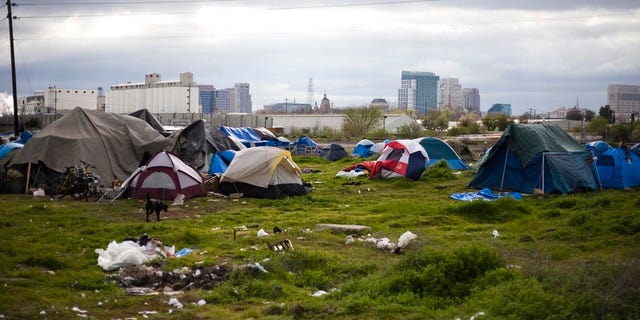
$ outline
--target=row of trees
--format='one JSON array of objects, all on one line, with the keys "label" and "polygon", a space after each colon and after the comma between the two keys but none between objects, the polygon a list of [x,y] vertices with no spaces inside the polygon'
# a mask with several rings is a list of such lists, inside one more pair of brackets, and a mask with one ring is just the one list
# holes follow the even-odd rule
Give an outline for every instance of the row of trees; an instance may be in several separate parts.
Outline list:
[{"label": "row of trees", "polygon": [[[449,123],[454,115],[452,110],[448,108],[430,111],[420,119],[423,126],[416,124],[400,127],[395,134],[402,138],[413,138],[428,135],[444,135],[455,136],[467,134],[477,134],[487,131],[504,131],[515,120],[503,114],[489,115],[482,118],[475,114],[470,113],[462,116],[454,128],[449,129]],[[615,114],[608,104],[601,107],[597,115],[591,110],[584,111],[577,108],[573,108],[567,112],[566,120],[572,120],[585,121],[584,130],[591,135],[596,135],[612,143],[622,138],[628,141],[640,141],[640,128],[633,117],[631,122],[623,123],[615,123]],[[384,114],[382,110],[374,106],[349,108],[344,111],[346,116],[343,129],[343,134],[348,137],[380,136],[384,137],[389,135],[383,128]],[[582,125],[573,129],[577,132],[583,131]],[[520,122],[527,122],[531,119],[521,117]]]}]

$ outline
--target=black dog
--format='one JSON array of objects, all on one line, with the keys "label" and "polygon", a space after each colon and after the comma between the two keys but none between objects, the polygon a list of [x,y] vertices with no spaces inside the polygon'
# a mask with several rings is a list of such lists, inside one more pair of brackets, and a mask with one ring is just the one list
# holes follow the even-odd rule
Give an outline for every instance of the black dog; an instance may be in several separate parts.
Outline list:
[{"label": "black dog", "polygon": [[146,199],[147,199],[145,207],[146,209],[146,221],[149,222],[149,217],[154,211],[158,222],[159,220],[160,222],[160,212],[163,211],[167,212],[168,210],[168,205],[162,201],[157,199],[151,199],[151,194],[147,192]]}]

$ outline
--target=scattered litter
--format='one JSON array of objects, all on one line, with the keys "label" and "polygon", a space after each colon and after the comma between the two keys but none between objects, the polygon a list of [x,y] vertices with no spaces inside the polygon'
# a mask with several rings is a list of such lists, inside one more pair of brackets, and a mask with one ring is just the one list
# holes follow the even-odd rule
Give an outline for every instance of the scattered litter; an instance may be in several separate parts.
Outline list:
[{"label": "scattered litter", "polygon": [[158,295],[159,293],[152,288],[144,287],[131,287],[125,289],[125,295],[143,296]]},{"label": "scattered litter", "polygon": [[184,248],[174,254],[175,257],[182,257],[186,255],[187,255],[192,252],[192,249],[186,248]]},{"label": "scattered litter", "polygon": [[274,234],[278,234],[282,233],[282,231],[279,227],[275,226],[277,227],[274,227],[273,232]]},{"label": "scattered litter", "polygon": [[72,309],[72,311],[82,314],[87,313],[87,310],[78,309],[80,308],[74,306]]},{"label": "scattered litter", "polygon": [[323,290],[319,290],[310,295],[313,297],[319,297],[327,294],[329,293]]},{"label": "scattered litter", "polygon": [[36,197],[44,197],[45,195],[45,190],[41,188],[39,188],[33,192],[33,196]]},{"label": "scattered litter", "polygon": [[185,195],[180,193],[178,194],[177,194],[173,201],[172,205],[180,205],[184,204]]},{"label": "scattered litter", "polygon": [[292,242],[288,239],[284,239],[286,240],[279,241],[272,245],[268,242],[267,243],[268,248],[272,251],[276,252],[283,251],[287,251],[291,250],[292,251],[294,250]]},{"label": "scattered litter", "polygon": [[339,171],[336,175],[336,177],[341,177],[352,178],[366,175],[366,171],[352,170],[350,171]]},{"label": "scattered litter", "polygon": [[345,245],[348,245],[354,242],[355,241],[352,235],[348,235],[346,238]]},{"label": "scattered litter", "polygon": [[170,305],[178,309],[182,309],[183,308],[183,304],[179,302],[176,298],[171,298],[168,303]]},{"label": "scattered litter", "polygon": [[144,316],[145,315],[151,315],[159,313],[156,311],[140,311],[137,313]]},{"label": "scattered litter", "polygon": [[215,227],[211,228],[211,231],[217,231],[221,230],[221,227]]},{"label": "scattered litter", "polygon": [[495,238],[500,236],[499,232],[497,230],[493,230],[492,233],[493,237]]},{"label": "scattered litter", "polygon": [[[357,240],[374,244],[378,249],[389,250],[395,253],[400,254],[411,242],[417,238],[417,235],[409,231],[407,231],[400,236],[397,244],[390,241],[390,239],[385,237],[381,238],[375,238],[368,234],[366,238],[362,237],[357,238]],[[353,236],[348,236],[345,244],[349,244],[356,240]]]},{"label": "scattered litter", "polygon": [[206,301],[203,299],[202,299],[198,301],[197,304],[199,306],[201,306],[206,305]]},{"label": "scattered litter", "polygon": [[483,312],[479,312],[477,313],[469,319],[471,320],[475,320],[478,317],[480,316],[484,316],[486,314]]},{"label": "scattered litter", "polygon": [[257,232],[257,236],[260,237],[268,236],[269,235],[264,229],[261,229]]},{"label": "scattered litter", "polygon": [[140,239],[141,243],[137,243],[131,240],[126,240],[120,243],[113,241],[109,244],[106,250],[100,249],[93,250],[99,255],[98,260],[98,265],[106,271],[110,271],[124,266],[139,265],[161,256],[165,258],[174,254],[175,247],[166,248],[161,242],[156,239],[151,239],[143,245],[146,238],[144,234]]},{"label": "scattered litter", "polygon": [[264,272],[264,273],[268,273],[268,271],[258,262],[251,264],[247,264],[239,266],[241,268],[249,268],[258,270]]},{"label": "scattered litter", "polygon": [[46,311],[45,310],[41,310],[43,311],[40,311],[40,315],[46,315]]}]

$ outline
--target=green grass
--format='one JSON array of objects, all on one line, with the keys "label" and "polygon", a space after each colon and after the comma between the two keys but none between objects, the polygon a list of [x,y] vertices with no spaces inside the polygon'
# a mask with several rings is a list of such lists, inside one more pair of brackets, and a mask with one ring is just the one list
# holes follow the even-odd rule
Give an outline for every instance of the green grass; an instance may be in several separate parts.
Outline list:
[{"label": "green grass", "polygon": [[[188,200],[183,206],[171,206],[160,222],[144,223],[143,201],[126,199],[97,203],[69,200],[56,201],[15,194],[0,195],[0,315],[7,319],[63,319],[78,318],[73,306],[86,311],[92,319],[142,318],[141,311],[157,311],[150,319],[467,319],[482,312],[478,319],[640,319],[640,223],[638,191],[608,190],[597,192],[466,203],[449,199],[450,194],[464,191],[474,172],[455,173],[439,165],[429,169],[419,181],[351,179],[334,177],[338,171],[360,160],[346,159],[333,163],[312,157],[294,158],[300,167],[321,171],[303,175],[303,179],[313,184],[314,190],[305,196],[276,200],[243,198],[237,201],[210,196]],[[191,290],[177,297],[186,307],[180,311],[168,305],[169,296],[127,296],[116,280],[116,272],[104,272],[97,264],[95,249],[104,249],[110,242],[139,237],[144,232],[170,246],[194,249],[190,255],[152,263],[166,272],[181,268],[224,264],[235,266],[228,279],[213,288]],[[379,249],[364,240],[345,245],[346,234],[315,230],[317,223],[361,224],[371,227],[371,237],[386,237],[395,242],[407,230],[418,235],[402,255]],[[266,243],[290,238],[296,250],[283,253],[269,252]],[[261,227],[270,233],[275,226],[286,232],[259,239],[255,234]],[[238,266],[259,262],[269,273]],[[233,228],[244,225],[251,227],[233,240]],[[319,289],[330,293],[320,297],[310,296]],[[207,300],[204,306],[194,304],[201,299]],[[493,237],[492,230],[498,230],[500,237]]]}]

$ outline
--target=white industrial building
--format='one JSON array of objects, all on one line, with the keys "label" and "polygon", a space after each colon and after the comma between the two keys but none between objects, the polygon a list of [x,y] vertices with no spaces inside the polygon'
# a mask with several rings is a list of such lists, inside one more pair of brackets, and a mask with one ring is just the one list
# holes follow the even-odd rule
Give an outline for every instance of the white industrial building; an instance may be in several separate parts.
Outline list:
[{"label": "white industrial building", "polygon": [[54,86],[47,88],[44,92],[44,104],[45,112],[54,112],[57,110],[72,110],[78,107],[89,110],[95,110],[99,109],[99,102],[98,98],[101,94],[101,88],[95,89],[88,89],[58,88]]},{"label": "white industrial building", "polygon": [[105,106],[105,111],[109,112],[122,114],[129,113],[145,108],[154,113],[199,113],[199,88],[193,80],[193,74],[189,72],[180,73],[180,79],[176,81],[161,81],[160,75],[156,73],[146,74],[144,83],[134,83],[118,84],[110,87],[111,90],[106,93]]}]

